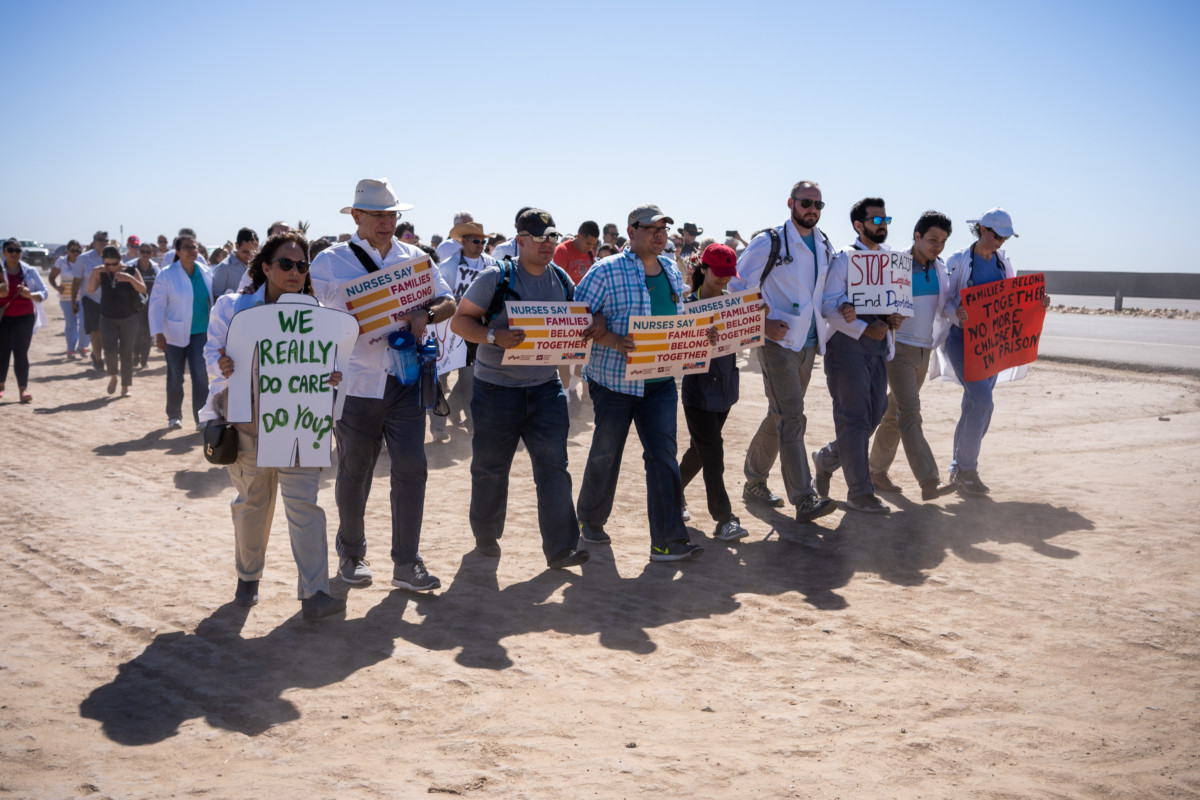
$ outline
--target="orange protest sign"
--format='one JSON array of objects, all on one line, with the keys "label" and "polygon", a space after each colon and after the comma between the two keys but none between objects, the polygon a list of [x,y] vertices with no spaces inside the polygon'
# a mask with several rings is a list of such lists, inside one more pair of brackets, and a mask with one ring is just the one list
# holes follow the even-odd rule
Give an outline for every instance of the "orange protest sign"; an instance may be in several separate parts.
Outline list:
[{"label": "orange protest sign", "polygon": [[1006,369],[1035,361],[1044,321],[1045,278],[1040,272],[964,289],[961,293],[961,302],[969,317],[963,325],[964,341],[964,372],[966,381],[977,381],[993,376]]}]

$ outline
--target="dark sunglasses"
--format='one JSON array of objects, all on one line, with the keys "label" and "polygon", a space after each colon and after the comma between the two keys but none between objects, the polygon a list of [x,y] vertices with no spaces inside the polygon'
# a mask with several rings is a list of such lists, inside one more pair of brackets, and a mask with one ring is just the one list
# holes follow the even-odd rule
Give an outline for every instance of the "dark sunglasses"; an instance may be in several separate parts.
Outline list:
[{"label": "dark sunglasses", "polygon": [[487,239],[475,238],[464,238],[463,243],[471,243],[475,245],[479,245],[486,244]]},{"label": "dark sunglasses", "polygon": [[6,253],[18,254],[22,252],[21,248],[13,247],[6,247],[5,250]]},{"label": "dark sunglasses", "polygon": [[822,210],[825,206],[824,201],[808,199],[808,198],[803,199],[793,198],[793,201],[801,207],[806,209],[814,206],[818,210]]},{"label": "dark sunglasses", "polygon": [[892,223],[892,217],[888,216],[874,216],[872,217],[867,217],[864,221],[870,222],[874,225],[886,225]]},{"label": "dark sunglasses", "polygon": [[290,271],[294,268],[301,274],[307,273],[311,264],[306,261],[297,261],[287,258],[278,258],[267,263],[276,264],[283,271]]},{"label": "dark sunglasses", "polygon": [[69,250],[68,248],[68,253],[78,254],[82,252],[81,248],[70,248]]}]

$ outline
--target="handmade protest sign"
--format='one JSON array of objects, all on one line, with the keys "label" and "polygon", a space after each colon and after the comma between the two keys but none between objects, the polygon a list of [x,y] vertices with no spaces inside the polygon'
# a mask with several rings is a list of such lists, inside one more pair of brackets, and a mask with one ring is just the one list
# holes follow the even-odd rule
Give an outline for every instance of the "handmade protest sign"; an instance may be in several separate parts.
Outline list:
[{"label": "handmade protest sign", "polygon": [[[466,366],[468,353],[465,341],[450,329],[450,321],[446,320],[431,327],[438,346],[438,358],[436,365],[438,376]],[[454,298],[456,302],[461,299],[470,285],[487,264],[481,261],[482,268],[473,268],[460,254],[455,264],[443,264],[442,276],[453,289]]]},{"label": "handmade protest sign", "polygon": [[588,305],[570,302],[505,301],[509,329],[523,330],[526,339],[514,347],[504,349],[502,365],[520,364],[527,365],[587,364],[592,343],[583,341],[583,332],[593,321]]},{"label": "handmade protest sign", "polygon": [[710,312],[670,316],[632,316],[629,320],[629,334],[635,341],[635,350],[626,356],[625,380],[633,380],[674,376],[708,371],[712,348],[708,340],[708,330],[714,323],[715,315]]},{"label": "handmade protest sign", "polygon": [[763,334],[764,314],[762,307],[762,295],[757,289],[740,292],[683,304],[683,311],[688,314],[711,313],[717,316],[716,326],[718,330],[717,342],[711,352],[711,359],[742,349],[762,347],[764,339]]},{"label": "handmade protest sign", "polygon": [[1043,301],[1045,294],[1045,279],[1042,273],[1034,273],[961,290],[961,303],[968,316],[963,326],[964,340],[964,376],[967,381],[976,381],[993,376],[1006,369],[1035,361],[1045,316]]},{"label": "handmade protest sign", "polygon": [[857,313],[864,314],[913,316],[914,312],[912,289],[912,256],[908,253],[893,251],[854,250],[848,252],[847,294]]},{"label": "handmade protest sign", "polygon": [[358,322],[367,347],[373,351],[387,348],[387,334],[402,327],[400,318],[412,311],[429,303],[434,297],[434,281],[431,262],[428,255],[423,255],[349,281],[338,287],[338,297]]},{"label": "handmade protest sign", "polygon": [[338,369],[338,353],[343,353],[346,361],[358,338],[359,324],[351,314],[317,305],[315,299],[308,295],[284,294],[277,301],[238,311],[230,321],[225,352],[235,363],[235,371],[229,379],[226,417],[229,422],[255,422],[252,401],[257,398],[257,467],[330,467],[330,440],[334,421],[340,417],[344,394],[334,392],[328,383],[330,373]]}]

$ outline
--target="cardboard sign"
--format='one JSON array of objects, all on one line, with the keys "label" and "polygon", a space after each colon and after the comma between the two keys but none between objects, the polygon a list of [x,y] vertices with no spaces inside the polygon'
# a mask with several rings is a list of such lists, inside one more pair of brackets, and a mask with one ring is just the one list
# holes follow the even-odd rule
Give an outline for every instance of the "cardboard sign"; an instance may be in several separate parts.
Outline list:
[{"label": "cardboard sign", "polygon": [[912,288],[912,256],[908,253],[893,251],[863,251],[856,250],[848,252],[847,279],[847,295],[856,312],[862,314],[914,316]]},{"label": "cardboard sign", "polygon": [[[438,344],[437,373],[441,375],[466,366],[468,356],[466,342],[450,329],[450,321],[446,320],[432,327],[433,334]],[[492,263],[479,258],[480,268],[472,267],[459,252],[452,255],[452,260],[441,264],[442,275],[452,289],[455,302],[460,301],[469,287],[483,270]]]},{"label": "cardboard sign", "polygon": [[1035,361],[1045,316],[1043,301],[1045,294],[1044,274],[1034,273],[961,290],[961,302],[969,317],[963,325],[964,341],[964,376],[967,381],[977,381],[993,376],[1006,369]]},{"label": "cardboard sign", "polygon": [[340,417],[345,394],[334,392],[328,383],[329,374],[337,369],[339,352],[347,362],[359,334],[359,323],[350,315],[336,309],[320,307],[309,295],[285,294],[276,302],[242,310],[233,316],[228,329],[226,355],[234,360],[235,370],[228,382],[227,419],[232,422],[252,422],[254,414],[252,400],[258,399],[257,431],[258,435],[257,463],[258,467],[330,467],[331,436],[334,420]]},{"label": "cardboard sign", "polygon": [[592,344],[583,340],[582,333],[593,322],[590,310],[586,304],[570,302],[505,301],[509,329],[522,330],[525,334],[525,340],[515,347],[504,349],[503,365],[517,364],[532,365],[587,364]]},{"label": "cardboard sign", "polygon": [[626,357],[625,380],[639,380],[682,375],[695,372],[705,372],[709,369],[712,347],[708,340],[708,329],[713,325],[716,318],[713,312],[672,316],[632,316],[629,320],[629,335],[635,340],[635,350]]},{"label": "cardboard sign", "polygon": [[422,255],[342,284],[338,289],[338,296],[358,322],[360,336],[368,335],[366,343],[371,350],[386,348],[387,335],[400,327],[400,318],[434,299],[435,288],[431,262],[428,255]]},{"label": "cardboard sign", "polygon": [[711,352],[711,359],[742,349],[761,347],[764,341],[763,329],[764,321],[761,292],[757,289],[686,303],[682,306],[686,314],[712,313],[717,315],[718,339]]}]

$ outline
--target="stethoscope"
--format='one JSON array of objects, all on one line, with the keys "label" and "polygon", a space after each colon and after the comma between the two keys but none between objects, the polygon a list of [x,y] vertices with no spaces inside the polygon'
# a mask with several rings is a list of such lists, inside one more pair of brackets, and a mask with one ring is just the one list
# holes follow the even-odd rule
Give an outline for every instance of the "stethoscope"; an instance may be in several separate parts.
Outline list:
[{"label": "stethoscope", "polygon": [[[969,288],[975,286],[974,281],[975,249],[977,243],[972,243],[970,250],[970,265],[967,286]],[[996,261],[997,268],[1001,268],[1001,263],[997,252],[993,257]]]}]

